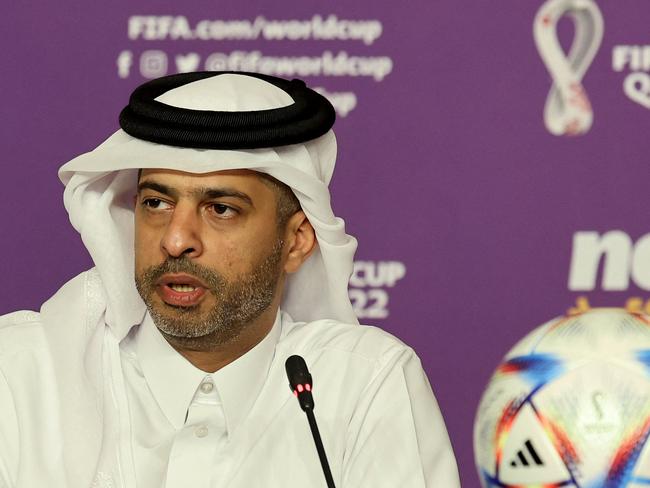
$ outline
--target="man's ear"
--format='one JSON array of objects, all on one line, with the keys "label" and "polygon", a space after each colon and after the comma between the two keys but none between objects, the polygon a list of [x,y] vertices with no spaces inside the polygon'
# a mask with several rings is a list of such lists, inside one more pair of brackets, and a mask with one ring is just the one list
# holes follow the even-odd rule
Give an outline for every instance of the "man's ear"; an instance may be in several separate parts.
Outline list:
[{"label": "man's ear", "polygon": [[285,232],[285,247],[288,251],[284,267],[285,273],[295,273],[313,252],[316,248],[317,242],[314,229],[302,210],[292,215],[287,222]]}]

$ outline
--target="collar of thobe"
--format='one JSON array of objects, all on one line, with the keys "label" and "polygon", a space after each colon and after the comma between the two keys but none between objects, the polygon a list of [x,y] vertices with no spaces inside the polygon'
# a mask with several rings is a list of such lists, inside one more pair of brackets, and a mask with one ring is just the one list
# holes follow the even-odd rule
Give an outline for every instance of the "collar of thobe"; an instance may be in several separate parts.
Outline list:
[{"label": "collar of thobe", "polygon": [[179,429],[183,427],[188,409],[199,387],[209,376],[216,388],[222,403],[228,435],[232,433],[249,412],[266,378],[280,334],[281,328],[280,312],[278,312],[273,327],[263,340],[242,356],[214,373],[207,373],[195,367],[173,348],[159,332],[148,312],[142,324],[136,332],[135,345],[136,354],[146,381],[154,397],[165,415],[174,428]]}]

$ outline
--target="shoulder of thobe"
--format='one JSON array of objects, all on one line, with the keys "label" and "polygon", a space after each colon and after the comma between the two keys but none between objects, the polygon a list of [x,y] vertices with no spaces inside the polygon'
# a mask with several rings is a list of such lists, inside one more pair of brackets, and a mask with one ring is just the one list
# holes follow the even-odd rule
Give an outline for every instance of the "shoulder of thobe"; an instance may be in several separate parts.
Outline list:
[{"label": "shoulder of thobe", "polygon": [[16,398],[22,393],[15,391],[27,382],[30,374],[38,371],[25,371],[26,375],[22,377],[15,374],[16,365],[25,363],[38,364],[34,359],[34,354],[38,355],[39,345],[44,346],[42,339],[41,326],[38,313],[31,311],[18,311],[0,317],[0,466],[0,486],[9,488],[14,486],[18,471],[19,463],[20,444],[19,439],[19,424],[16,405]]},{"label": "shoulder of thobe", "polygon": [[[304,354],[314,376],[315,388],[318,393],[320,377],[337,372],[346,376],[346,386],[357,388],[346,395],[355,402],[348,427],[343,468],[343,485],[356,487],[375,486],[407,486],[411,487],[442,486],[453,488],[460,486],[455,459],[440,410],[420,361],[414,350],[383,330],[374,327],[342,324],[331,321],[320,321],[299,326],[287,335],[294,335],[293,346]],[[319,329],[317,333],[307,331],[315,328]]]},{"label": "shoulder of thobe", "polygon": [[[403,486],[416,487],[441,486],[451,488],[460,486],[455,459],[440,410],[420,361],[413,349],[404,349],[401,353],[394,356],[382,366],[361,396],[361,400],[350,425],[350,431],[355,434],[348,439],[344,478],[347,486]],[[384,465],[388,468],[379,472],[373,466]]]}]

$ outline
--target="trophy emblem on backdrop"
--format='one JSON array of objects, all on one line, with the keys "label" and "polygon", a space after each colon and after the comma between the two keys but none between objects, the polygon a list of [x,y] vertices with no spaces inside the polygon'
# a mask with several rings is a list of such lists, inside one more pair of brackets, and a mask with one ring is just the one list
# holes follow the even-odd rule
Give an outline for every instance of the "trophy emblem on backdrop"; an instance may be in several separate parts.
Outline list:
[{"label": "trophy emblem on backdrop", "polygon": [[[593,121],[593,113],[590,101],[582,84],[582,80],[601,44],[604,26],[602,14],[594,0],[548,0],[541,6],[536,15],[533,28],[534,39],[541,58],[551,76],[553,82],[547,97],[544,109],[544,122],[547,129],[551,134],[572,136],[584,134],[589,131]],[[567,56],[558,39],[557,26],[560,19],[565,16],[571,17],[575,27],[574,36]]]}]

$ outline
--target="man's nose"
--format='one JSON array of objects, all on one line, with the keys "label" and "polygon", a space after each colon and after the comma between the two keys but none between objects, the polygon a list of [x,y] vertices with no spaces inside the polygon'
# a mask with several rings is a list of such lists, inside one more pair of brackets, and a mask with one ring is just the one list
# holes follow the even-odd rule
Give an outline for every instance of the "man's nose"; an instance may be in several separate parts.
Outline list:
[{"label": "man's nose", "polygon": [[161,248],[168,256],[175,257],[180,257],[183,255],[190,257],[197,257],[202,253],[201,228],[201,220],[196,209],[189,206],[177,205],[165,230],[165,232],[161,240]]}]

